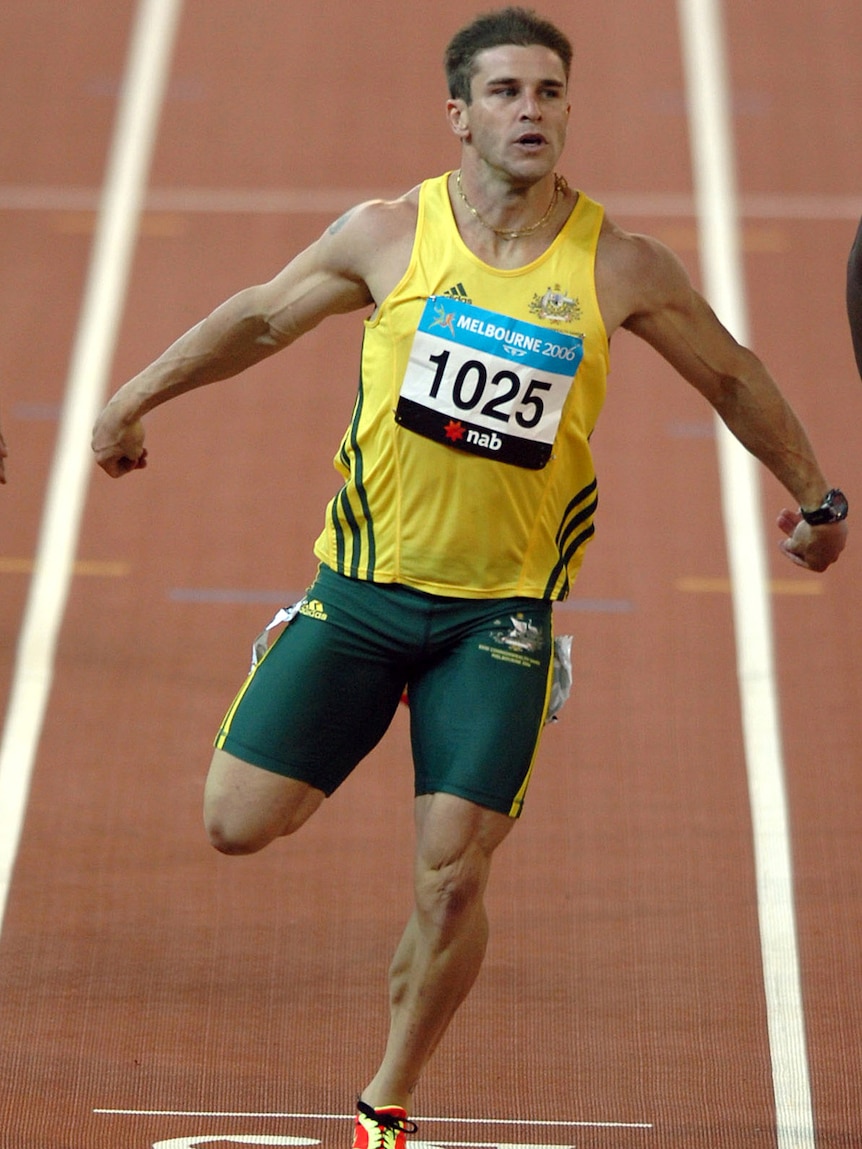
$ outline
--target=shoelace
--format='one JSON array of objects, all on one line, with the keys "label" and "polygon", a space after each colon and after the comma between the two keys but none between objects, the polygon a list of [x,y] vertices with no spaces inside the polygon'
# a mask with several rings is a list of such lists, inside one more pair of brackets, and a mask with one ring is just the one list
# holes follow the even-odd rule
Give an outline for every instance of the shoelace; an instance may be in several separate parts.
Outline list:
[{"label": "shoelace", "polygon": [[393,1131],[413,1134],[418,1131],[418,1126],[408,1119],[402,1118],[390,1113],[379,1112],[362,1100],[357,1100],[357,1107],[359,1112],[382,1128]]}]

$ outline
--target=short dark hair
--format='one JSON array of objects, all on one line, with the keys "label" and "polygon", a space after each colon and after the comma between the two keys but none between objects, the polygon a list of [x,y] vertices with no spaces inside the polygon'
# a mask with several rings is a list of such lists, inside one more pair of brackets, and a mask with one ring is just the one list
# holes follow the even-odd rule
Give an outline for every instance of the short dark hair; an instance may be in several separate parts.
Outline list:
[{"label": "short dark hair", "polygon": [[573,52],[571,42],[555,25],[539,16],[535,11],[523,7],[512,6],[481,15],[454,35],[446,48],[444,63],[450,95],[452,99],[462,99],[469,103],[471,99],[471,83],[477,69],[475,61],[478,54],[488,49],[505,45],[531,46],[540,45],[556,53],[562,62],[568,80]]}]

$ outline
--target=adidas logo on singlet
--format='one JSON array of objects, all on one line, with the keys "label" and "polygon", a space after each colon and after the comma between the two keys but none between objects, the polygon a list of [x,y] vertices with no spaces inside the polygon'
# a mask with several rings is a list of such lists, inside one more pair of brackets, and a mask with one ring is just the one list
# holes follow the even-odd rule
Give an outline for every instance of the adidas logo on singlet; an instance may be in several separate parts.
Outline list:
[{"label": "adidas logo on singlet", "polygon": [[468,304],[472,302],[463,284],[459,282],[443,292],[444,297],[455,299]]}]

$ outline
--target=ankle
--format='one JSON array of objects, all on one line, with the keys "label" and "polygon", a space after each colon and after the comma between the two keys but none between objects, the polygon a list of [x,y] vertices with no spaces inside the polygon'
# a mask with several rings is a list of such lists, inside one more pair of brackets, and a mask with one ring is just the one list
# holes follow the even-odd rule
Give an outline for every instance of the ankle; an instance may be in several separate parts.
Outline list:
[{"label": "ankle", "polygon": [[413,1095],[412,1091],[405,1091],[401,1089],[380,1087],[373,1081],[358,1095],[358,1100],[378,1110],[385,1110],[400,1109],[409,1114],[412,1108]]}]

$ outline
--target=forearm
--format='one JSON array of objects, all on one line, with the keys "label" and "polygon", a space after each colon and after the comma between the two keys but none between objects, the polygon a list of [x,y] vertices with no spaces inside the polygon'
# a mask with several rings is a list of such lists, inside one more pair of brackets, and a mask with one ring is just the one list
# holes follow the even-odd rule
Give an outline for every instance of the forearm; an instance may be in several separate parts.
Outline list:
[{"label": "forearm", "polygon": [[256,304],[257,288],[250,288],[234,296],[218,307],[206,318],[179,338],[160,356],[116,392],[106,408],[112,418],[127,426],[159,405],[190,390],[237,375],[273,353],[287,342],[286,337],[277,335]]},{"label": "forearm", "polygon": [[724,381],[720,391],[712,400],[716,411],[740,443],[764,464],[801,506],[810,507],[818,506],[829,487],[804,427],[763,366],[756,357],[748,352],[744,371]]}]

